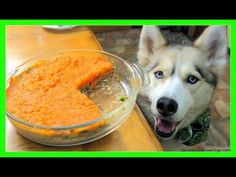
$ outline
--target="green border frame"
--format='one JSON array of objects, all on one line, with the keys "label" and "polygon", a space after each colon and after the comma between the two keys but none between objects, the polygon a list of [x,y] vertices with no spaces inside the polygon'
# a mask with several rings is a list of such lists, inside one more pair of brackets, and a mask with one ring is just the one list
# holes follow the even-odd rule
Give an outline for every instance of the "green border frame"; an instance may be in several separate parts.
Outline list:
[{"label": "green border frame", "polygon": [[[186,152],[122,152],[104,152],[66,152],[62,151],[54,152],[45,151],[15,152],[6,152],[5,149],[5,25],[56,25],[61,24],[65,25],[96,26],[96,25],[103,26],[111,26],[140,25],[182,25],[189,25],[187,26],[196,25],[230,25],[230,39],[236,39],[236,20],[0,20],[0,59],[1,57],[0,63],[1,71],[0,80],[0,84],[1,93],[0,97],[1,105],[0,114],[2,118],[0,121],[0,139],[0,157],[151,157],[217,157],[236,157],[236,129],[231,126],[236,125],[235,114],[235,110],[231,108],[233,108],[235,104],[234,102],[230,102],[230,151],[226,152],[222,151]],[[232,58],[236,58],[236,40],[231,40],[230,43],[231,48],[230,73],[230,100],[234,100],[236,94],[232,92],[235,88],[234,78],[232,74],[232,71],[235,66],[235,60],[232,60]]]}]

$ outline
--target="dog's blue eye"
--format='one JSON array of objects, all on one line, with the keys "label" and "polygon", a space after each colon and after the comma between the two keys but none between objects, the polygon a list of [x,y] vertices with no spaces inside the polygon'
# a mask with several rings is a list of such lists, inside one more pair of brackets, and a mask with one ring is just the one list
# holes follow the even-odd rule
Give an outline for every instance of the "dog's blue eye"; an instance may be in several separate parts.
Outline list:
[{"label": "dog's blue eye", "polygon": [[198,82],[199,79],[196,77],[192,75],[190,75],[189,77],[188,75],[187,82],[191,84],[196,84],[194,83]]},{"label": "dog's blue eye", "polygon": [[163,72],[161,71],[157,71],[153,74],[155,74],[155,77],[159,79],[163,78]]}]

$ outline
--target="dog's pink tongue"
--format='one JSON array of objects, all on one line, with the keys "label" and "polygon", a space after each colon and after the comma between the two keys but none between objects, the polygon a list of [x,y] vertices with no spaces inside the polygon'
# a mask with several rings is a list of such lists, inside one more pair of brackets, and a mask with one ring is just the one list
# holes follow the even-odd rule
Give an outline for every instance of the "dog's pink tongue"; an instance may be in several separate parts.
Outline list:
[{"label": "dog's pink tongue", "polygon": [[175,125],[175,123],[173,122],[168,121],[160,119],[161,118],[157,118],[157,124],[158,130],[165,133],[170,133],[173,129],[174,131]]}]

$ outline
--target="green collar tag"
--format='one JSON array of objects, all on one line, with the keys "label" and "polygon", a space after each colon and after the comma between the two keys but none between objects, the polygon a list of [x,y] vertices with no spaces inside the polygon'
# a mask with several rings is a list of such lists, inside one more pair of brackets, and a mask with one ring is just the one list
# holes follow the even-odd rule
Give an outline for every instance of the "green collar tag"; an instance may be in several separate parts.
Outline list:
[{"label": "green collar tag", "polygon": [[197,144],[198,144],[207,140],[208,131],[210,123],[211,116],[210,113],[210,109],[209,107],[206,111],[199,116],[198,117],[195,122],[194,122],[189,126],[179,130],[176,135],[175,138],[177,140],[181,143],[191,146]]}]

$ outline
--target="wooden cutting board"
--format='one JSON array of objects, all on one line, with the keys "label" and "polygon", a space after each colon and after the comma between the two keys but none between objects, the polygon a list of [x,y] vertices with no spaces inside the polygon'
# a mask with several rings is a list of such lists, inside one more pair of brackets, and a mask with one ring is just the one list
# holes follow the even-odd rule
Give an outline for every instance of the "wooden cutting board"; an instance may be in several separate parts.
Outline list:
[{"label": "wooden cutting board", "polygon": [[[117,130],[101,139],[87,144],[70,147],[51,147],[42,145],[32,142],[18,134],[8,120],[6,118],[6,151],[163,151],[162,147],[137,105],[136,105],[129,117]],[[46,53],[60,50],[82,48],[102,50],[102,48],[96,39],[92,31],[91,31],[86,27],[77,27],[70,30],[63,31],[47,30],[40,26],[8,26],[6,29],[6,74],[15,68],[15,67],[32,58]]]}]

